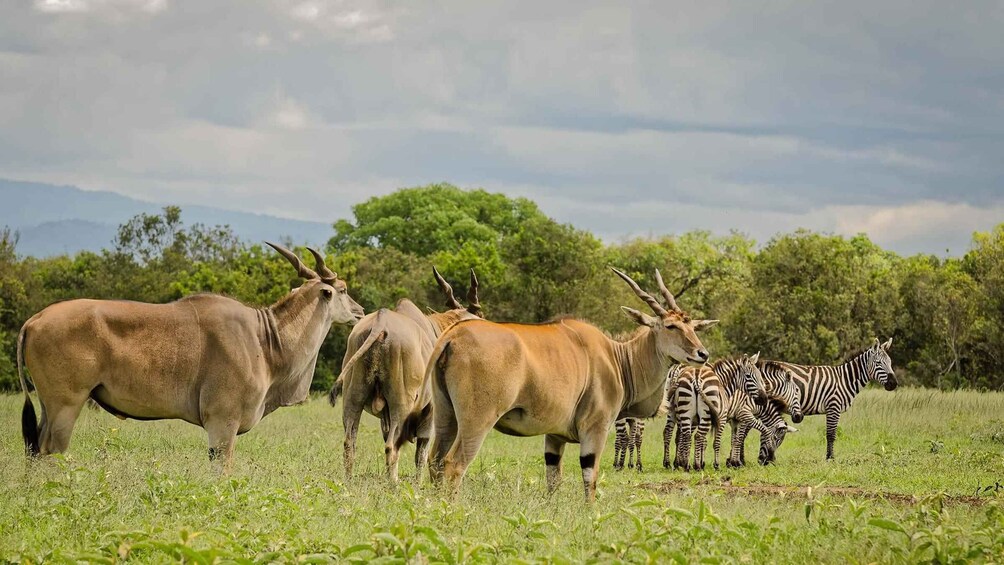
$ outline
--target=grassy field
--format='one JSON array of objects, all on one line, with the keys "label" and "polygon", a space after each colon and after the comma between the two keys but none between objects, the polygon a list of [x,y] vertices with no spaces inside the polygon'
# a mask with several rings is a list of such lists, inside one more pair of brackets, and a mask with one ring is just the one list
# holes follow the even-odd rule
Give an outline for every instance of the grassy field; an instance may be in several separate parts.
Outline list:
[{"label": "grassy field", "polygon": [[[279,410],[238,441],[234,472],[224,478],[208,465],[203,430],[184,423],[119,421],[108,414],[84,410],[67,456],[26,462],[20,438],[21,395],[0,397],[0,561],[266,562],[387,561],[481,562],[492,561],[825,562],[1004,561],[1004,487],[995,495],[993,485],[1004,482],[1004,394],[901,389],[892,393],[865,390],[842,420],[835,461],[825,462],[824,418],[808,417],[784,445],[774,466],[686,474],[661,468],[661,421],[649,423],[645,449],[646,472],[611,470],[613,436],[604,454],[598,503],[583,503],[576,445],[566,451],[565,482],[556,494],[547,497],[543,485],[542,438],[512,438],[493,432],[471,468],[458,501],[448,501],[425,481],[392,486],[383,479],[383,454],[376,420],[367,416],[361,429],[357,479],[346,484],[342,474],[340,412],[318,398],[302,406]],[[756,437],[748,442],[747,460],[756,461]],[[410,459],[401,472],[414,473]],[[401,460],[412,458],[410,446]]]}]

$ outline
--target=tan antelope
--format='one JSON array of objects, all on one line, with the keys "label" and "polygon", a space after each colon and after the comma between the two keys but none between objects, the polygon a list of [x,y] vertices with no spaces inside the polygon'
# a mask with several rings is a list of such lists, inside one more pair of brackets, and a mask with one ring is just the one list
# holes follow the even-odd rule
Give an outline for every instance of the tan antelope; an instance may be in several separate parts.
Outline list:
[{"label": "tan antelope", "polygon": [[480,320],[461,321],[441,336],[430,359],[428,373],[433,389],[435,430],[430,473],[433,483],[440,483],[444,474],[456,494],[465,472],[492,427],[508,435],[525,436],[545,435],[544,452],[548,490],[553,491],[560,482],[562,456],[566,442],[580,443],[580,461],[586,501],[594,501],[599,460],[611,425],[620,417],[651,417],[663,402],[667,370],[673,362],[705,363],[709,355],[695,332],[714,325],[718,320],[693,320],[680,309],[656,270],[657,280],[668,309],[619,270],[613,269],[657,315],[650,316],[631,308],[622,307],[643,329],[627,342],[614,341],[593,325],[575,319],[563,319],[538,325],[496,323]]},{"label": "tan antelope", "polygon": [[[78,299],[51,305],[29,319],[20,330],[17,345],[17,365],[25,400],[22,416],[22,430],[27,452],[32,455],[64,452],[68,447],[74,424],[88,397],[117,417],[141,420],[182,419],[207,430],[210,460],[222,459],[226,470],[230,466],[236,436],[245,432],[278,407],[302,403],[307,397],[319,350],[332,323],[355,324],[365,313],[348,295],[346,285],[325,264],[320,254],[311,248],[317,272],[306,267],[297,255],[277,244],[268,244],[290,261],[305,282],[270,307],[253,308],[221,295],[198,294],[167,304]],[[27,369],[37,391],[41,406],[41,421],[38,425],[23,369]]]},{"label": "tan antelope", "polygon": [[467,298],[469,306],[465,309],[454,296],[452,288],[434,267],[433,275],[446,296],[448,311],[424,315],[409,299],[400,300],[394,310],[382,309],[368,315],[354,327],[349,337],[342,370],[328,398],[333,406],[339,394],[344,391],[343,423],[345,432],[344,447],[344,462],[346,479],[352,477],[357,431],[363,410],[380,418],[384,440],[387,471],[391,480],[397,481],[399,449],[407,441],[416,441],[416,476],[420,476],[427,457],[432,429],[432,389],[425,377],[425,369],[436,340],[440,334],[458,321],[479,318],[483,316],[478,297],[478,281],[472,268]]}]

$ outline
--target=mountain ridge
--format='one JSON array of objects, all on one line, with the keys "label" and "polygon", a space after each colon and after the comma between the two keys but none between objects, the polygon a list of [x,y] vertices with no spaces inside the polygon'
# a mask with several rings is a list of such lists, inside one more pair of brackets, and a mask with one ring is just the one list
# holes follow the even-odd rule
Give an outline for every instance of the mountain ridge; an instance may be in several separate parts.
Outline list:
[{"label": "mountain ridge", "polygon": [[[142,213],[159,213],[167,204],[144,201],[110,191],[89,191],[73,186],[0,179],[0,227],[6,226],[19,232],[20,237],[17,249],[19,254],[41,257],[97,250],[111,247],[119,225]],[[251,242],[289,238],[296,244],[324,245],[333,233],[330,223],[306,221],[198,205],[179,205],[182,210],[182,221],[188,226],[198,223],[210,226],[228,225],[240,239]]]}]

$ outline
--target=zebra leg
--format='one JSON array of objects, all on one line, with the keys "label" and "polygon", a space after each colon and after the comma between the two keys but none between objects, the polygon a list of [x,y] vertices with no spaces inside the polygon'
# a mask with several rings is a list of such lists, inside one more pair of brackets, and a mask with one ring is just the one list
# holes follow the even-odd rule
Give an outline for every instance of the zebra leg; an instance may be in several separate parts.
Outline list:
[{"label": "zebra leg", "polygon": [[737,457],[736,448],[736,444],[739,437],[739,431],[740,426],[737,420],[730,421],[731,431],[731,447],[730,454],[726,461],[726,466],[731,468],[740,466],[739,458]]},{"label": "zebra leg", "polygon": [[642,442],[645,426],[645,421],[640,419],[636,421],[636,430],[634,436],[634,444],[636,451],[636,468],[638,472],[643,472],[641,452]]},{"label": "zebra leg", "polygon": [[734,456],[738,462],[739,466],[746,466],[745,457],[745,441],[751,428],[745,424],[740,424],[738,432],[733,444]]},{"label": "zebra leg", "polygon": [[738,449],[737,455],[740,466],[745,466],[745,439],[751,428],[760,432],[761,438],[766,437],[770,437],[774,432],[769,428],[756,416],[751,412],[743,410],[738,417],[740,424],[740,431],[737,438],[739,444],[733,446]]},{"label": "zebra leg", "polygon": [[691,437],[691,422],[686,419],[681,419],[678,424],[676,440],[676,458],[674,464],[674,468],[681,468],[685,471],[690,471],[689,460]]},{"label": "zebra leg", "polygon": [[635,447],[635,443],[634,439],[637,422],[635,419],[627,419],[628,426],[626,443],[627,459],[627,468],[634,468]]},{"label": "zebra leg", "polygon": [[614,463],[613,468],[616,470],[622,470],[624,465],[624,460],[626,444],[628,440],[628,424],[626,419],[622,419],[615,422],[615,442]]},{"label": "zebra leg", "polygon": [[839,411],[831,409],[826,412],[826,429],[827,451],[826,459],[829,460],[833,459],[833,451],[840,415]]},{"label": "zebra leg", "polygon": [[715,470],[719,470],[719,455],[724,427],[724,422],[718,422],[718,426],[715,426],[713,443],[714,455],[714,466]]},{"label": "zebra leg", "polygon": [[694,461],[693,470],[703,470],[705,466],[704,458],[707,442],[707,436],[710,430],[711,425],[709,419],[702,419],[698,425],[694,441]]},{"label": "zebra leg", "polygon": [[675,421],[672,417],[668,417],[666,424],[663,431],[664,452],[663,455],[663,467],[667,469],[670,468],[670,449],[672,438],[673,430],[675,427]]}]

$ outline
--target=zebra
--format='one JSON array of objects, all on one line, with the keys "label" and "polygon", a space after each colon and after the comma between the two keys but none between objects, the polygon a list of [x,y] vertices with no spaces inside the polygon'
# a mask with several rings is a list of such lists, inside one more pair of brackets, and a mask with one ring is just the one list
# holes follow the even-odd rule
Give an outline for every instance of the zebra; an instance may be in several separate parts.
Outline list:
[{"label": "zebra", "polygon": [[[717,361],[711,368],[705,366],[695,370],[688,368],[681,372],[675,397],[676,403],[677,451],[674,466],[689,470],[688,460],[692,433],[694,445],[694,470],[704,469],[704,454],[708,432],[714,427],[714,465],[717,470],[724,421],[733,417],[744,396],[748,395],[761,403],[766,402],[767,396],[761,373],[757,366],[758,353],[752,356],[744,354],[740,358]],[[668,446],[664,444],[664,455],[668,450]],[[672,421],[668,420],[667,427],[671,426]],[[667,434],[664,429],[664,443]]]},{"label": "zebra", "polygon": [[758,460],[761,465],[767,465],[774,462],[777,449],[778,449],[788,433],[798,432],[798,429],[787,423],[782,416],[784,409],[780,402],[776,400],[770,400],[765,408],[766,408],[760,418],[764,425],[774,432],[767,436],[762,435]]},{"label": "zebra", "polygon": [[895,390],[898,385],[888,351],[891,346],[892,338],[882,344],[876,337],[874,344],[841,365],[835,366],[810,366],[779,362],[785,368],[792,372],[801,391],[801,405],[804,415],[826,415],[826,439],[827,443],[826,460],[833,459],[833,448],[840,415],[849,408],[854,398],[868,381],[876,381],[882,384],[887,391]]},{"label": "zebra", "polygon": [[632,468],[636,467],[639,472],[643,471],[641,455],[641,445],[644,432],[645,420],[641,418],[624,418],[615,422],[616,434],[614,456],[614,470],[623,470],[625,462],[625,454],[627,458],[627,467]]},{"label": "zebra", "polygon": [[[639,472],[643,472],[641,449],[645,426],[645,418],[623,418],[615,422],[615,433],[614,470],[623,470],[625,455],[627,456],[627,466],[636,468]],[[675,383],[682,365],[673,365],[667,373],[666,391],[664,394],[662,403],[654,416],[660,416],[668,412],[670,398],[675,390]]]},{"label": "zebra", "polygon": [[[791,414],[793,422],[798,423],[802,421],[803,417],[801,406],[801,392],[794,380],[793,374],[776,361],[760,361],[758,365],[764,380],[769,402],[759,405],[747,396],[742,398],[741,404],[736,411],[736,417],[730,420],[732,428],[732,448],[730,456],[726,463],[730,467],[745,466],[745,439],[750,429],[757,429],[761,435],[761,449],[767,448],[769,462],[774,460],[774,452],[779,444],[775,438],[779,433],[779,426],[782,421],[781,413],[786,412]],[[789,431],[785,422],[785,431]]]}]

